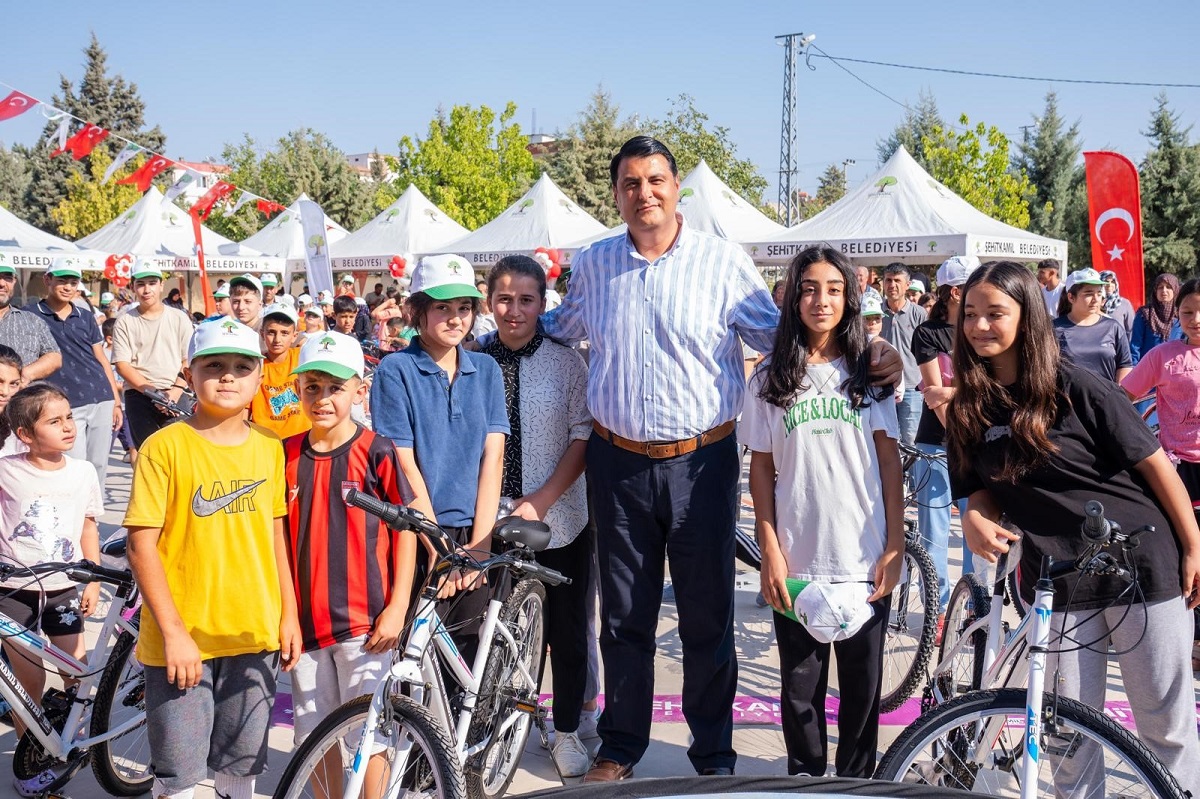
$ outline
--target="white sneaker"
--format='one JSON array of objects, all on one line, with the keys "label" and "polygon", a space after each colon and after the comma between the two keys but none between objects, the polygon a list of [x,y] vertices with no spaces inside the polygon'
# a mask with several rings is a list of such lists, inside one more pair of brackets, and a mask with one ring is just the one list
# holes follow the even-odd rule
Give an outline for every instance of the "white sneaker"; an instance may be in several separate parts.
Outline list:
[{"label": "white sneaker", "polygon": [[18,795],[22,797],[37,797],[44,793],[47,789],[58,777],[53,770],[49,769],[33,777],[25,780],[14,779],[14,787]]},{"label": "white sneaker", "polygon": [[581,711],[580,721],[575,734],[581,739],[598,738],[598,732],[597,727],[601,710],[597,708],[592,710],[586,710]]},{"label": "white sneaker", "polygon": [[589,752],[576,733],[561,733],[556,733],[556,741],[552,750],[552,759],[561,777],[581,777],[587,773],[591,764],[591,758]]}]

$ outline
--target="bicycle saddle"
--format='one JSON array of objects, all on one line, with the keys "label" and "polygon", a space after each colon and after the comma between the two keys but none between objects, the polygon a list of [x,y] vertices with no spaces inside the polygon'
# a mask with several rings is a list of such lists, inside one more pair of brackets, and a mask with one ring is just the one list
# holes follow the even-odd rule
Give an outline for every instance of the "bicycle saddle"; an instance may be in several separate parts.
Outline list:
[{"label": "bicycle saddle", "polygon": [[510,544],[518,544],[525,547],[534,552],[540,552],[547,548],[551,539],[551,532],[549,526],[542,522],[529,521],[517,516],[508,516],[498,521],[494,529],[493,534]]},{"label": "bicycle saddle", "polygon": [[124,534],[117,537],[111,538],[101,545],[100,550],[102,555],[118,559],[124,559],[127,555],[127,538]]}]

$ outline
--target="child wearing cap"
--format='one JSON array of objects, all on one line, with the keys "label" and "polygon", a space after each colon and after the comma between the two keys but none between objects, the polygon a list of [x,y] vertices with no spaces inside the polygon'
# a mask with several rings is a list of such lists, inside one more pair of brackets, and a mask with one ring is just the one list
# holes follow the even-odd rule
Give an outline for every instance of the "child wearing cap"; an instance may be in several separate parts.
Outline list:
[{"label": "child wearing cap", "polygon": [[223,282],[213,292],[213,297],[215,305],[215,314],[208,319],[216,319],[231,315],[232,311],[229,299],[229,285]]},{"label": "child wearing cap", "polygon": [[1120,383],[1131,370],[1133,365],[1128,336],[1122,324],[1103,314],[1105,282],[1100,273],[1090,267],[1070,272],[1065,283],[1065,290],[1060,299],[1060,315],[1053,321],[1054,333],[1064,357],[1076,365],[1112,382]]},{"label": "child wearing cap", "polygon": [[277,300],[276,295],[278,291],[279,283],[279,279],[274,273],[266,272],[261,275],[259,279],[262,290],[262,303],[264,307],[274,304]]},{"label": "child wearing cap", "polygon": [[[284,441],[288,495],[288,555],[297,597],[304,651],[292,676],[295,741],[298,746],[331,711],[355,697],[372,693],[387,673],[407,616],[415,573],[417,538],[409,533],[394,533],[377,517],[344,503],[343,494],[349,487],[393,504],[412,500],[393,442],[353,421],[350,410],[365,398],[364,359],[361,347],[353,338],[331,331],[311,336],[300,350],[293,380],[311,429]],[[368,796],[387,768],[382,758],[367,765]]]},{"label": "child wearing cap", "polygon": [[256,330],[260,330],[262,309],[264,305],[264,287],[257,277],[248,273],[230,279],[229,292],[231,314],[237,321]]},{"label": "child wearing cap", "polygon": [[[375,431],[393,442],[398,449],[400,465],[415,495],[411,505],[449,530],[456,542],[470,549],[489,551],[499,504],[505,437],[510,433],[502,377],[496,361],[485,354],[466,351],[461,344],[470,331],[481,298],[467,260],[455,254],[423,257],[412,275],[411,318],[418,335],[407,348],[381,359],[369,394]],[[465,589],[468,594],[439,610],[450,629],[463,622],[454,638],[468,663],[474,663],[479,622],[486,608],[489,592],[477,589],[476,575],[455,571],[440,586],[443,599]]]},{"label": "child wearing cap", "polygon": [[145,694],[155,796],[187,796],[213,770],[216,793],[235,799],[252,798],[255,778],[265,768],[271,711],[280,661],[287,672],[299,659],[301,638],[286,552],[284,454],[275,435],[243,419],[261,377],[259,336],[231,318],[201,323],[190,340],[186,378],[198,396],[195,416],[162,429],[144,442],[134,473],[125,524],[129,531],[129,560],[145,601],[137,652],[145,668]]},{"label": "child wearing cap", "polygon": [[305,432],[310,428],[308,418],[302,411],[293,373],[299,361],[300,350],[295,346],[298,318],[293,310],[281,303],[264,307],[261,334],[264,356],[262,381],[250,405],[250,420],[267,428],[283,439]]}]

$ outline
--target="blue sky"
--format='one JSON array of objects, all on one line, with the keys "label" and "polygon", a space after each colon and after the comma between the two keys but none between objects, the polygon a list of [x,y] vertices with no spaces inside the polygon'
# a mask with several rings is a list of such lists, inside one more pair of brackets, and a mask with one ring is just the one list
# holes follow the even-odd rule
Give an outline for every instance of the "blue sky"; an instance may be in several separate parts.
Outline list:
[{"label": "blue sky", "polygon": [[[238,2],[166,3],[143,6],[62,1],[51,3],[9,3],[4,12],[5,42],[0,55],[0,80],[48,100],[62,73],[77,82],[91,29],[109,52],[109,68],[139,85],[149,119],[167,131],[169,157],[204,160],[246,133],[266,143],[301,125],[323,131],[346,152],[394,151],[400,135],[423,134],[438,105],[518,103],[521,126],[528,128],[535,108],[539,130],[566,129],[601,84],[628,115],[662,116],[671,98],[686,91],[716,124],[727,126],[742,155],[753,159],[775,188],[778,172],[783,53],[773,36],[800,31],[817,33],[816,44],[836,56],[972,70],[1068,78],[1200,83],[1200,10],[1192,0],[1137,4],[1064,0],[981,2],[761,2],[737,3],[611,0],[607,3],[409,2]],[[922,88],[932,93],[947,118],[966,113],[1017,138],[1052,88],[1067,119],[1079,119],[1086,148],[1114,148],[1140,160],[1146,149],[1145,130],[1158,89],[1007,81],[848,64],[864,79],[901,102],[914,102]],[[876,144],[900,120],[904,111],[826,61],[814,58],[815,72],[801,68],[799,87],[802,125],[799,136],[800,186],[811,190],[825,165],[851,158],[850,183],[864,179],[875,168]],[[32,143],[41,127],[33,115],[0,124],[0,141]],[[1187,125],[1200,121],[1200,89],[1171,89],[1168,94]]]}]

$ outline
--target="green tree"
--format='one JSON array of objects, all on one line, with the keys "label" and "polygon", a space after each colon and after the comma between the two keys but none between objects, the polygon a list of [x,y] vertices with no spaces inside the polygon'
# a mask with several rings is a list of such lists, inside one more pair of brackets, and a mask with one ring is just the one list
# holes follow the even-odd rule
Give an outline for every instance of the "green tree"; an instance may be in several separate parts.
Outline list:
[{"label": "green tree", "polygon": [[31,178],[31,172],[28,160],[23,154],[7,149],[0,143],[0,205],[22,217],[24,211],[24,196]]},{"label": "green tree", "polygon": [[818,187],[816,199],[823,209],[836,202],[844,196],[847,189],[845,172],[838,164],[830,164],[818,179]]},{"label": "green tree", "polygon": [[74,239],[82,238],[106,225],[135,203],[142,196],[136,185],[119,185],[116,180],[130,171],[129,167],[117,173],[116,177],[105,185],[100,182],[112,159],[106,152],[98,151],[90,159],[90,174],[72,172],[67,181],[67,195],[50,213],[50,217],[56,224],[61,235]]},{"label": "green tree", "polygon": [[1013,163],[1013,170],[1027,174],[1034,191],[1030,199],[1030,231],[1055,238],[1064,238],[1066,231],[1066,215],[1072,183],[1082,147],[1079,135],[1079,123],[1075,122],[1068,129],[1058,110],[1056,94],[1050,91],[1046,96],[1043,115],[1034,117],[1034,132],[1019,145]]},{"label": "green tree", "polygon": [[703,159],[718,177],[744,199],[756,206],[762,205],[762,195],[768,184],[751,159],[738,159],[736,146],[730,137],[728,128],[720,125],[709,126],[709,117],[695,107],[694,100],[690,95],[680,94],[671,104],[670,111],[664,119],[651,121],[647,126],[647,133],[662,141],[673,153],[681,175],[686,175]]},{"label": "green tree", "polygon": [[619,121],[619,108],[603,88],[599,86],[592,96],[589,105],[580,113],[576,122],[565,132],[558,135],[558,149],[548,160],[548,172],[557,185],[582,208],[606,226],[616,225],[621,221],[614,202],[610,172],[611,159],[624,142],[636,134],[637,130],[632,120]]},{"label": "green tree", "polygon": [[412,183],[449,216],[469,229],[475,229],[492,220],[529,188],[537,174],[537,168],[527,146],[527,138],[514,118],[518,106],[510,101],[499,115],[488,106],[455,105],[447,115],[441,108],[430,122],[426,138],[415,140],[407,135],[400,140],[396,187],[401,191]]},{"label": "green tree", "polygon": [[[94,151],[110,156],[124,145],[116,136],[131,140],[153,151],[162,152],[166,135],[157,127],[145,129],[144,106],[136,84],[129,83],[120,75],[109,77],[107,70],[107,54],[93,33],[89,46],[83,50],[86,58],[84,74],[76,88],[65,75],[60,77],[60,88],[50,101],[53,106],[109,130],[111,135]],[[71,175],[87,175],[95,171],[88,162],[91,156],[76,163],[68,154],[52,159],[48,156],[54,147],[46,139],[57,129],[58,121],[47,122],[41,141],[36,146],[19,148],[18,152],[29,160],[31,178],[24,196],[23,218],[37,226],[53,232],[60,232],[50,212],[67,196]]]},{"label": "green tree", "polygon": [[931,133],[923,137],[922,144],[929,174],[985,214],[1016,227],[1026,228],[1031,220],[1027,198],[1034,190],[1024,172],[1013,173],[1010,169],[1009,140],[999,129],[981,122],[972,127],[967,114],[960,116],[961,132],[936,125]]},{"label": "green tree", "polygon": [[[373,212],[375,191],[370,181],[364,181],[350,165],[342,151],[335,147],[325,135],[310,129],[297,129],[278,139],[272,148],[261,154],[253,138],[246,134],[241,143],[224,147],[222,161],[232,169],[226,180],[258,195],[286,204],[305,192],[330,218],[349,229],[361,226]],[[229,238],[241,239],[261,228],[267,221],[252,204],[248,204],[231,217],[214,213],[206,224]]]},{"label": "green tree", "polygon": [[922,166],[928,170],[928,163],[925,156],[924,138],[933,134],[935,128],[944,129],[948,127],[938,109],[936,101],[932,95],[922,91],[915,107],[907,107],[903,121],[899,124],[887,138],[880,140],[877,144],[878,159],[881,165],[891,158],[900,146],[904,146],[907,152]]},{"label": "green tree", "polygon": [[1178,113],[1171,110],[1166,94],[1157,96],[1149,130],[1142,132],[1152,144],[1140,167],[1145,264],[1148,275],[1168,271],[1180,274],[1195,270],[1200,249],[1200,146],[1191,144],[1188,138],[1192,127],[1182,127]]}]

